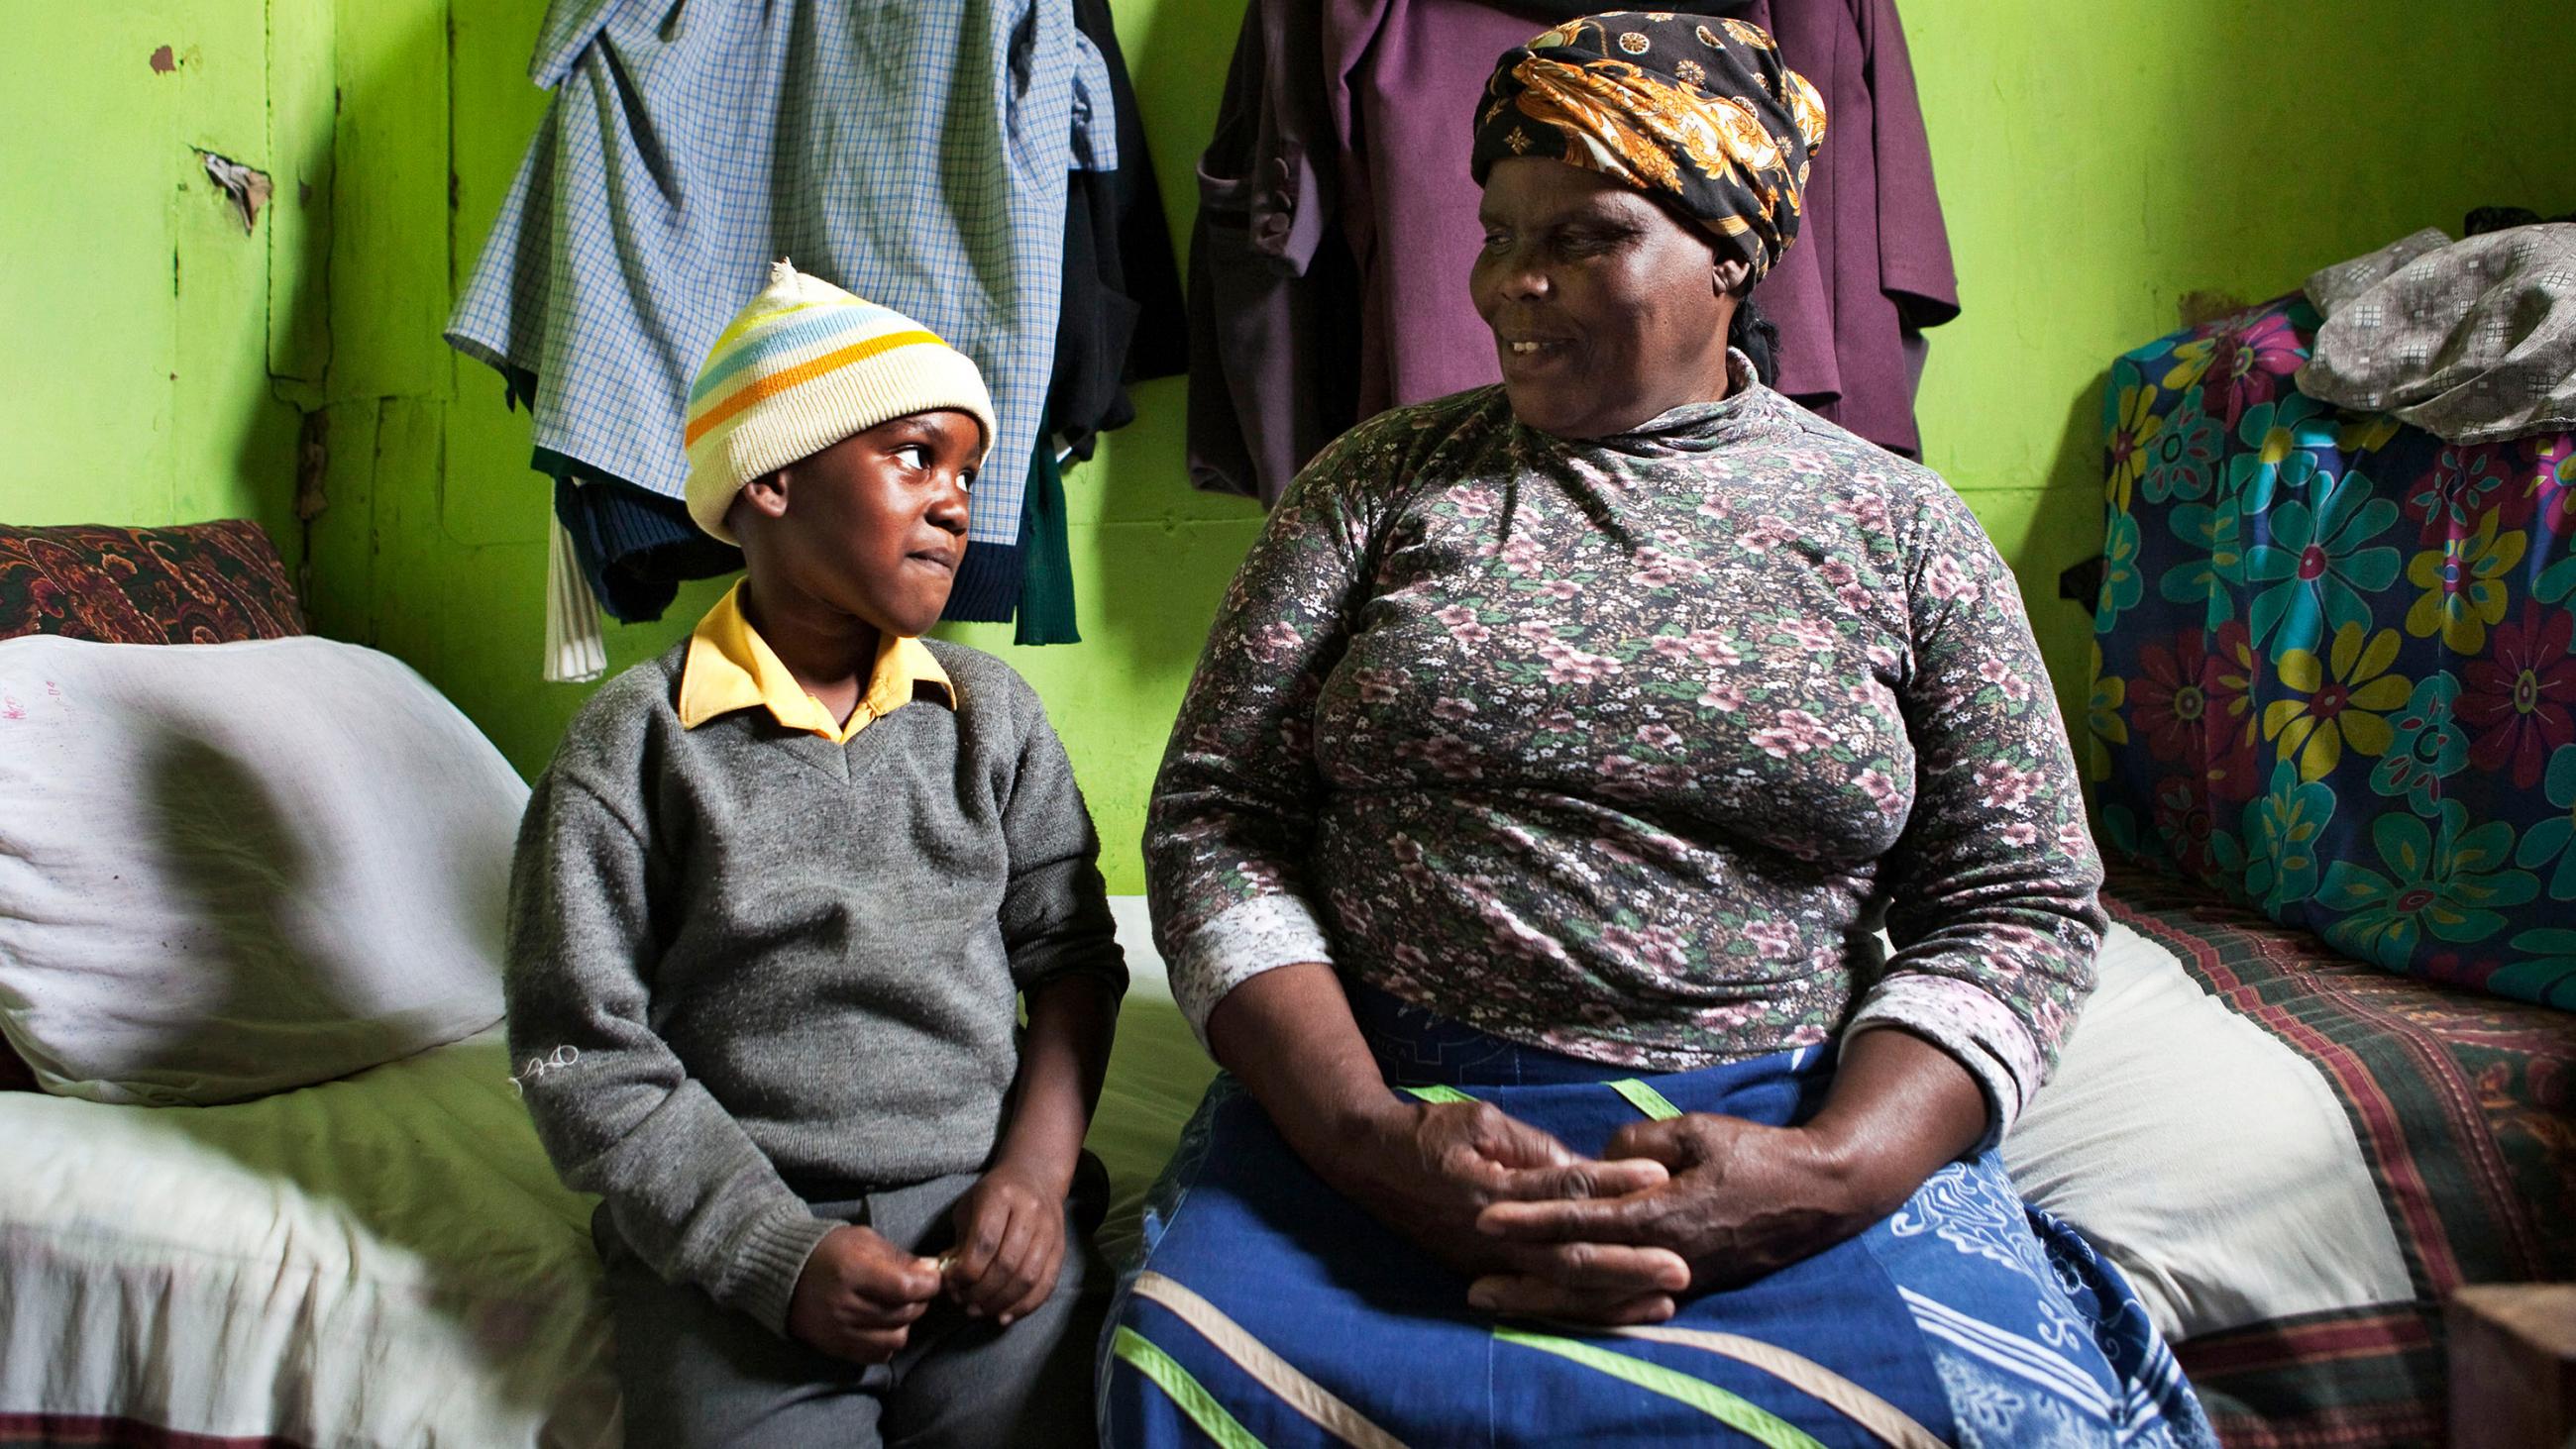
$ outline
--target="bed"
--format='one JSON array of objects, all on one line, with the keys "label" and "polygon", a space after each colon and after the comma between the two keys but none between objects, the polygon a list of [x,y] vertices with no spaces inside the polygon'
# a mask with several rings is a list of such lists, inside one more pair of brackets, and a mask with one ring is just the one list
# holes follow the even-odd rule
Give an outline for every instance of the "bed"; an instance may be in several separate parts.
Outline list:
[{"label": "bed", "polygon": [[[511,1094],[496,1005],[445,1023],[459,1038],[321,1082],[214,1106],[139,1106],[40,1092],[16,1032],[1,1052],[0,1123],[11,1166],[0,1174],[0,1445],[615,1445],[620,1435],[584,1201],[560,1186]],[[29,768],[20,729],[62,702],[51,667],[29,672],[29,653],[129,648],[142,660],[294,647],[305,640],[300,608],[273,547],[255,524],[224,522],[174,529],[65,528],[0,530],[0,704],[12,772]],[[49,861],[10,859],[3,886],[17,900]],[[210,758],[173,757],[167,782],[208,775]],[[498,817],[524,787],[486,775]],[[205,822],[212,830],[246,830],[235,808]],[[27,962],[0,959],[14,983]]]},{"label": "bed", "polygon": [[2435,1445],[2445,1442],[2446,1404],[2442,1301],[2462,1284],[2576,1279],[2576,1134],[2576,1018],[2552,1008],[2480,996],[2389,975],[2338,953],[2308,931],[2286,928],[2173,877],[2130,866],[2114,872],[2108,899],[2114,919],[2171,952],[2215,1003],[2314,1067],[2359,1146],[2372,1195],[2402,1258],[2402,1291],[2207,1327],[2176,1345],[2229,1447]]},{"label": "bed", "polygon": [[[2571,1276],[2567,1213],[2576,1203],[2576,1136],[2568,1129],[2576,1040],[2565,1012],[2442,989],[2359,967],[2316,940],[2166,874],[2128,865],[2113,877],[2102,987],[2068,1043],[2062,1072],[2025,1115],[2007,1154],[2031,1199],[2075,1222],[2127,1270],[2180,1350],[2231,1446],[2438,1444],[2442,1421],[2441,1295],[2460,1282]],[[560,1187],[513,1095],[497,1027],[351,1075],[224,1106],[144,1107],[0,1090],[0,1141],[23,1145],[0,1180],[0,1444],[614,1446],[621,1438],[585,1199]],[[295,636],[299,612],[272,549],[248,524],[187,530],[0,530],[0,677],[15,633],[71,633],[167,645]],[[1102,1244],[1115,1257],[1136,1242],[1140,1199],[1213,1071],[1172,1004],[1136,897],[1112,899],[1135,977],[1091,1145],[1110,1165],[1115,1199]]]},{"label": "bed", "polygon": [[224,1107],[143,1109],[20,1092],[0,1100],[0,1132],[24,1166],[0,1181],[0,1410],[0,1443],[234,1443],[614,1446],[617,1395],[606,1373],[607,1335],[587,1233],[588,1206],[558,1184],[507,1088],[508,1056],[497,1029],[344,1079]]},{"label": "bed", "polygon": [[2150,341],[2113,361],[2104,396],[2105,543],[2091,600],[2097,646],[2084,739],[2096,834],[2116,866],[2108,893],[2114,919],[2173,954],[2212,1003],[2314,1069],[2357,1149],[2383,1228],[2335,1244],[2348,1266],[2379,1256],[2326,1299],[2285,1312],[2224,1312],[2189,1325],[2177,1347],[2231,1446],[2428,1445],[2445,1441],[2443,1299],[2465,1284],[2576,1279],[2576,929],[2576,516],[2576,433],[2546,430],[2455,444],[2384,414],[2341,411],[2299,388],[2321,318],[2296,293]]}]

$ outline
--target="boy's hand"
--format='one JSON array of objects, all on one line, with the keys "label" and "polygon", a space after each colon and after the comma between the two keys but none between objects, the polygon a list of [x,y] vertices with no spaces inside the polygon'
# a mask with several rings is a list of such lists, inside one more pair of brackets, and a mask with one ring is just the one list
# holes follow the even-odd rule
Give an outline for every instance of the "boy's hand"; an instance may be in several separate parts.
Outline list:
[{"label": "boy's hand", "polygon": [[787,1323],[790,1334],[821,1352],[853,1362],[869,1364],[888,1362],[907,1342],[909,1328],[940,1290],[940,1273],[931,1261],[902,1251],[870,1228],[846,1225],[833,1229],[810,1255],[793,1290]]},{"label": "boy's hand", "polygon": [[972,1314],[992,1317],[1005,1327],[1047,1302],[1056,1284],[1065,1251],[1065,1195],[1062,1189],[1050,1192],[1034,1175],[1005,1162],[992,1168],[960,1199],[953,1213],[958,1242],[945,1273],[948,1290]]}]

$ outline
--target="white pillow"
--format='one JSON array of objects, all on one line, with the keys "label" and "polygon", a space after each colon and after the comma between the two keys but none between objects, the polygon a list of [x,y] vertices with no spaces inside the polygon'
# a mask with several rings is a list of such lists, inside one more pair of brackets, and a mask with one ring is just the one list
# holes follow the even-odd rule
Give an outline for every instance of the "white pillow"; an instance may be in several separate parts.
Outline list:
[{"label": "white pillow", "polygon": [[2099,956],[2099,983],[2064,1044],[2056,1075],[2032,1100],[2001,1149],[2015,1183],[2029,1201],[2066,1219],[2120,1266],[2166,1337],[2178,1340],[2272,1319],[2411,1299],[2407,1265],[2349,1120],[2317,1066],[2207,994],[2169,950],[2114,921]]},{"label": "white pillow", "polygon": [[373,650],[313,637],[195,646],[141,646],[29,637],[0,642],[0,1029],[48,1091],[111,1103],[206,1104],[240,1100],[337,1077],[475,1033],[502,1015],[498,967],[510,853],[527,790],[495,748],[429,684],[401,662]]}]

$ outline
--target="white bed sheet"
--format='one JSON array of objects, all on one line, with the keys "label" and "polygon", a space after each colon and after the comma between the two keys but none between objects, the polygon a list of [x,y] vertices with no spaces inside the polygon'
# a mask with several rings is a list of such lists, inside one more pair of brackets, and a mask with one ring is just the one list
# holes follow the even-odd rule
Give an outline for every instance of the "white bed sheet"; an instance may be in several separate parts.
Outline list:
[{"label": "white bed sheet", "polygon": [[2121,1268],[2165,1335],[2176,1340],[2304,1313],[2409,1301],[2414,1295],[2404,1257],[2351,1123],[2317,1067],[2206,993],[2171,952],[2115,921],[2103,941],[2097,986],[2063,1047],[2057,1072],[2023,1114],[2002,1151],[2014,1181],[2029,1200],[2069,1221]]},{"label": "white bed sheet", "polygon": [[351,1077],[244,1103],[151,1109],[13,1092],[0,1094],[0,1412],[126,1415],[188,1433],[240,1436],[276,1434],[313,1446],[612,1449],[621,1439],[599,1270],[587,1231],[590,1201],[560,1185],[508,1080],[507,1052],[498,1029]]}]

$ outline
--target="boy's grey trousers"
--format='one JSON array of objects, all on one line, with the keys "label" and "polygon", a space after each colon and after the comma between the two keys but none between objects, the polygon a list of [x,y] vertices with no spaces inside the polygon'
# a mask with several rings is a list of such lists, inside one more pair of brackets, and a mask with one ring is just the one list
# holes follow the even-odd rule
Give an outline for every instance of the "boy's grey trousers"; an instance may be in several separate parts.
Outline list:
[{"label": "boy's grey trousers", "polygon": [[[594,1217],[594,1234],[605,1262],[628,1444],[681,1449],[722,1446],[768,1449],[985,1449],[989,1446],[1038,1449],[1093,1444],[1092,1359],[1112,1281],[1075,1219],[1097,1217],[1068,1205],[1067,1251],[1055,1292],[1042,1307],[1003,1330],[943,1298],[913,1325],[908,1344],[889,1364],[862,1366],[830,1357],[718,1305],[696,1286],[666,1284],[619,1241],[603,1210]],[[953,1241],[950,1210],[977,1177],[963,1173],[842,1202],[815,1203],[816,1215],[869,1226],[896,1244],[929,1257]]]}]

